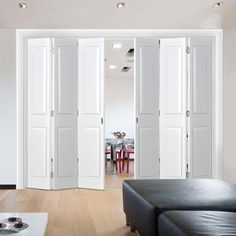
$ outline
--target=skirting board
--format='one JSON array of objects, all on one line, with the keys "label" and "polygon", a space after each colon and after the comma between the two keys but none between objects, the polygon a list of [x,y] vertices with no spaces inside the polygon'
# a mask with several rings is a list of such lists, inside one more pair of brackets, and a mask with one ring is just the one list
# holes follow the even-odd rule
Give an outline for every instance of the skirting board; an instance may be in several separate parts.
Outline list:
[{"label": "skirting board", "polygon": [[0,185],[0,189],[16,189],[16,185]]}]

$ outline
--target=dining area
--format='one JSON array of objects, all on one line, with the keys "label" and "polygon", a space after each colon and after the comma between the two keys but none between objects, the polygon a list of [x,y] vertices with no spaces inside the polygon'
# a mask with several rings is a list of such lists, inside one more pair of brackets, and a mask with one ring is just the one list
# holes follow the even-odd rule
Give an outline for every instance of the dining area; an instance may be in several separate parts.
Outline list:
[{"label": "dining area", "polygon": [[117,187],[119,187],[121,183],[124,179],[132,179],[134,175],[134,164],[135,156],[134,139],[128,138],[124,138],[124,134],[126,133],[118,132],[113,132],[114,138],[105,139],[105,151],[104,155],[105,159],[106,179],[108,183],[111,182],[107,185],[110,185],[115,186],[117,182]]}]

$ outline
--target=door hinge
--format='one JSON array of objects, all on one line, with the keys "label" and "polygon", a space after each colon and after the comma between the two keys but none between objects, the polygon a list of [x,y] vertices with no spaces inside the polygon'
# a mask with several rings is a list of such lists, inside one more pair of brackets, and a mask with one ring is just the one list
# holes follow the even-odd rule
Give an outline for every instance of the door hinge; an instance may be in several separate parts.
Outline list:
[{"label": "door hinge", "polygon": [[79,110],[77,110],[77,116],[79,116]]},{"label": "door hinge", "polygon": [[54,176],[54,172],[52,171],[50,175],[50,176],[53,180]]},{"label": "door hinge", "polygon": [[186,164],[186,178],[190,178],[189,166],[190,165]]},{"label": "door hinge", "polygon": [[136,123],[138,123],[139,119],[138,121],[138,117],[136,117]]},{"label": "door hinge", "polygon": [[190,54],[190,50],[191,51],[189,46],[187,46],[186,49],[186,53],[189,54]]},{"label": "door hinge", "polygon": [[160,109],[158,112],[159,117],[161,113],[160,114]]},{"label": "door hinge", "polygon": [[158,43],[159,47],[160,49],[160,39]]},{"label": "door hinge", "polygon": [[51,111],[50,113],[51,117],[54,117],[54,111]]},{"label": "door hinge", "polygon": [[79,162],[79,158],[77,158],[77,162]]},{"label": "door hinge", "polygon": [[190,117],[190,111],[188,109],[186,112],[186,117]]},{"label": "door hinge", "polygon": [[103,124],[103,118],[101,118],[101,124]]},{"label": "door hinge", "polygon": [[187,132],[186,136],[187,140],[189,138],[189,134]]}]

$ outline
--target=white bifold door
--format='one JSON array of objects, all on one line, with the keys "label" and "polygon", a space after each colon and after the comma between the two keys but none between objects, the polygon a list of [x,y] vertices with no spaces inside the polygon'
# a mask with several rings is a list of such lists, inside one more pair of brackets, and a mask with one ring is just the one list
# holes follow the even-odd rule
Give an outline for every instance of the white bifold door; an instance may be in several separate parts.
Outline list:
[{"label": "white bifold door", "polygon": [[213,65],[212,54],[212,38],[202,37],[204,38],[190,38],[189,41],[190,50],[189,61],[190,65],[189,72],[189,79],[190,85],[189,90],[190,94],[189,109],[190,113],[189,116],[189,133],[190,137],[189,142],[189,162],[190,178],[212,178],[212,70]]},{"label": "white bifold door", "polygon": [[76,39],[52,39],[46,38],[44,39],[32,39],[28,40],[28,61],[27,65],[28,97],[28,140],[27,144],[28,154],[28,187],[44,189],[53,189],[74,188],[78,186],[77,175],[77,171],[78,167],[77,162],[78,155],[77,146],[77,103],[78,99],[77,94],[77,58],[78,48]]},{"label": "white bifold door", "polygon": [[104,189],[105,164],[104,161],[104,127],[103,123],[104,111],[104,39],[79,39],[79,82],[79,118],[78,137],[79,159],[79,187],[81,188]]},{"label": "white bifold door", "polygon": [[187,46],[185,38],[179,38],[175,39],[161,39],[160,42],[160,172],[161,178],[185,178],[186,148],[186,104],[187,100],[186,97],[187,93],[186,86],[186,76],[187,72],[186,67],[186,48]]},{"label": "white bifold door", "polygon": [[211,151],[212,145],[212,91],[212,38],[197,38],[183,38],[161,39],[160,42],[160,160],[160,168],[161,178],[183,178],[187,177],[194,178],[211,178],[212,166],[212,155]]},{"label": "white bifold door", "polygon": [[135,93],[136,127],[135,150],[136,148],[135,173],[135,178],[141,179],[152,178],[159,178],[159,43],[157,39],[151,39],[137,38],[135,41],[135,53],[136,51],[135,60]]}]

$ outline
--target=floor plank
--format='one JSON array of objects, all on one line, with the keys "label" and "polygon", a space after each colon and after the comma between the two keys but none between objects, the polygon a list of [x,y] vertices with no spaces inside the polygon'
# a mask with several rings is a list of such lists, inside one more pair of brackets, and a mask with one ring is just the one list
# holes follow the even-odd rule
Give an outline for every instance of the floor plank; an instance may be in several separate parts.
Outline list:
[{"label": "floor plank", "polygon": [[47,191],[30,189],[22,190],[0,190],[0,212],[48,212],[48,222],[46,236],[135,236],[136,234],[129,231],[129,229],[125,224],[125,216],[122,209],[122,197],[121,189],[107,189],[104,191],[78,189],[55,191]]}]

